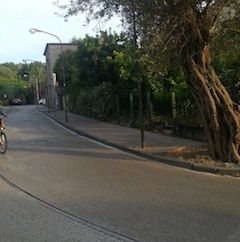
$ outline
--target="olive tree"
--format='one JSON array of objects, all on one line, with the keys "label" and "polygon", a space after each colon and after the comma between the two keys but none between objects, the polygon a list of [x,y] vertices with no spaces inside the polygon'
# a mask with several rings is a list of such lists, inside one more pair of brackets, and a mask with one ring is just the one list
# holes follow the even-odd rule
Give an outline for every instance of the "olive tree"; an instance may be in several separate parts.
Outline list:
[{"label": "olive tree", "polygon": [[231,162],[240,163],[240,119],[239,106],[233,102],[228,92],[221,82],[211,62],[211,47],[213,42],[213,38],[223,33],[223,28],[228,28],[228,25],[235,19],[235,22],[240,23],[236,19],[239,18],[240,4],[240,0],[135,0],[71,0],[67,5],[61,6],[66,12],[66,17],[77,14],[80,12],[87,12],[90,17],[110,17],[115,13],[121,14],[126,23],[129,27],[134,26],[134,28],[129,28],[129,31],[136,28],[137,32],[132,32],[133,35],[138,34],[143,42],[148,44],[150,49],[152,43],[159,43],[162,48],[174,50],[183,71],[187,85],[188,85],[195,100],[202,118],[204,127],[206,133],[208,148],[211,156],[215,159],[226,162]]}]

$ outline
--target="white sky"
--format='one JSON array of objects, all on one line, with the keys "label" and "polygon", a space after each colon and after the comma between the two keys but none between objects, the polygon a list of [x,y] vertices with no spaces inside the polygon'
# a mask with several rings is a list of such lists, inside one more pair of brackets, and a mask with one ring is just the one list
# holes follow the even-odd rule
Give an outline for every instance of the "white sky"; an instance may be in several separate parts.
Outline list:
[{"label": "white sky", "polygon": [[[21,63],[23,59],[31,59],[37,61],[45,62],[45,58],[43,55],[44,50],[47,43],[58,43],[58,41],[55,37],[41,33],[30,34],[28,29],[33,28],[40,29],[57,35],[63,43],[69,43],[73,37],[82,38],[87,34],[94,36],[96,35],[98,31],[111,28],[119,33],[120,27],[120,22],[116,16],[109,24],[104,23],[98,24],[94,21],[89,25],[85,26],[85,19],[84,15],[79,15],[75,17],[70,17],[66,23],[62,17],[59,17],[53,13],[61,11],[53,4],[53,0],[0,0],[1,7],[0,22],[0,63],[10,62]],[[59,0],[62,2],[69,2],[66,0]]]}]

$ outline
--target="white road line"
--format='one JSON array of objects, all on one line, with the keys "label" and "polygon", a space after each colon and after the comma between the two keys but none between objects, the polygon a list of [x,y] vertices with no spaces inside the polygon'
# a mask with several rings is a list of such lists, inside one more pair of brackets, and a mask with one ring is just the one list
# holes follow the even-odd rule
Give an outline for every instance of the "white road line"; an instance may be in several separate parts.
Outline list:
[{"label": "white road line", "polygon": [[103,147],[120,152],[124,154],[140,160],[145,160],[147,159],[140,156],[129,153],[108,145],[95,140],[78,134],[70,129],[64,126],[57,122],[53,119],[47,115],[39,111],[39,112],[52,122],[66,131],[71,134],[78,137],[79,138],[85,140],[89,142],[94,143]]},{"label": "white road line", "polygon": [[[123,151],[114,147],[107,145],[95,140],[82,136],[71,130],[65,127],[57,122],[56,121],[45,114],[39,111],[40,113],[58,126],[62,128],[73,135],[78,137],[82,139],[99,145],[106,148],[117,151],[134,158],[144,161],[148,160],[147,159],[137,155]],[[233,180],[238,179],[239,181],[239,177],[229,176],[228,175],[220,176],[221,175],[205,172],[201,172],[193,170],[171,165],[161,162],[156,161],[154,160],[150,160],[156,164],[173,169],[177,169],[186,172],[193,173],[199,175],[211,176],[220,179],[224,179],[226,178],[235,179]]]}]

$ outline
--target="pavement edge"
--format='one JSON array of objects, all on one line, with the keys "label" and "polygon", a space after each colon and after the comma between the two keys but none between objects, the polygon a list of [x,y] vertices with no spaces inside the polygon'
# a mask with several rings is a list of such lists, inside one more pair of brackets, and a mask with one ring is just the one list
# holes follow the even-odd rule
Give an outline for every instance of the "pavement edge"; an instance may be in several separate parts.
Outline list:
[{"label": "pavement edge", "polygon": [[51,115],[44,111],[38,110],[48,116],[50,118],[64,127],[76,133],[77,134],[93,140],[104,144],[120,150],[126,152],[148,159],[162,163],[174,166],[191,170],[195,171],[202,172],[210,173],[220,175],[227,175],[239,177],[240,175],[240,168],[231,168],[215,167],[211,167],[199,164],[189,162],[185,160],[175,159],[163,156],[156,156],[144,153],[140,151],[136,151],[136,150],[118,145],[100,138],[94,136],[80,130],[72,127],[66,123],[60,121],[56,118],[52,117]]}]

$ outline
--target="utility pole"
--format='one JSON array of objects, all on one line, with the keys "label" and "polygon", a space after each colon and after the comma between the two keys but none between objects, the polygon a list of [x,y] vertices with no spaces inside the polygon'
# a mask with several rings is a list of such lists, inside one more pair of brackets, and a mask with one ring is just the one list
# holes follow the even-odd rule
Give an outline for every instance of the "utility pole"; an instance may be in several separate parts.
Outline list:
[{"label": "utility pole", "polygon": [[[142,150],[145,146],[144,128],[144,124],[143,107],[143,103],[142,86],[142,80],[140,79],[138,79],[138,90],[139,114],[139,122],[140,126],[141,144],[141,145]],[[133,37],[135,53],[135,58],[136,64],[138,60],[137,55],[138,46],[137,41],[138,35],[137,37],[136,14],[136,10],[134,2],[132,0],[132,15],[133,33]]]}]

